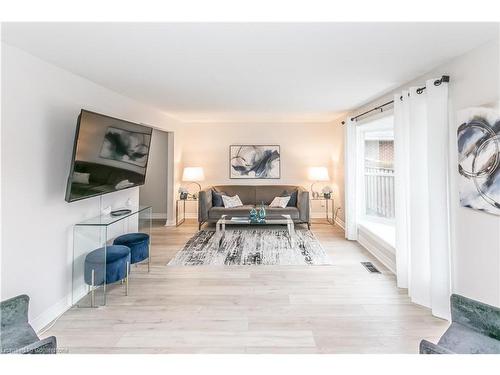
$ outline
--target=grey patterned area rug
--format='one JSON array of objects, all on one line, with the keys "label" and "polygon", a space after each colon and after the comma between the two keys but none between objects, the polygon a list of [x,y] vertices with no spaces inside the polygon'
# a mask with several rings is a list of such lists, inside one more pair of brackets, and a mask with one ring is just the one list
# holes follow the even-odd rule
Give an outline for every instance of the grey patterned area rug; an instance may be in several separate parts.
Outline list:
[{"label": "grey patterned area rug", "polygon": [[296,236],[293,247],[290,243],[287,230],[281,229],[240,229],[236,230],[228,229],[221,242],[214,231],[200,231],[188,241],[185,245],[168,264],[168,266],[230,265],[324,265],[333,264],[319,242],[310,230],[296,230]]}]

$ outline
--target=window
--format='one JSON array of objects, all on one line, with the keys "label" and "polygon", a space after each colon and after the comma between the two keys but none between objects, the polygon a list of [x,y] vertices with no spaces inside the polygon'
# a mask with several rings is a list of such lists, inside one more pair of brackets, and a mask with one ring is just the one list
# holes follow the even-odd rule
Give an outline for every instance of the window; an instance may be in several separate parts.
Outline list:
[{"label": "window", "polygon": [[384,132],[369,132],[365,133],[364,147],[365,149],[364,161],[365,209],[365,215],[392,220],[394,219],[394,138],[392,130]]},{"label": "window", "polygon": [[394,182],[394,141],[393,118],[394,117],[390,116],[359,126],[358,139],[359,154],[362,155],[358,164],[359,191],[360,201],[358,207],[360,207],[360,216],[365,219],[390,223],[394,221],[395,213]]}]

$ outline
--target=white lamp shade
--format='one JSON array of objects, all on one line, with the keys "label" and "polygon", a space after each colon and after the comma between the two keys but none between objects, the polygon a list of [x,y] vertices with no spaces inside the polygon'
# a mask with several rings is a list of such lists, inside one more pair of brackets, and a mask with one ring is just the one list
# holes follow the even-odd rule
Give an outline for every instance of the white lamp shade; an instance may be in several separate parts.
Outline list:
[{"label": "white lamp shade", "polygon": [[329,176],[328,169],[325,167],[310,167],[309,170],[309,180],[314,181],[329,181]]},{"label": "white lamp shade", "polygon": [[185,167],[183,171],[183,173],[182,180],[188,182],[193,182],[202,181],[205,179],[204,172],[202,167]]}]

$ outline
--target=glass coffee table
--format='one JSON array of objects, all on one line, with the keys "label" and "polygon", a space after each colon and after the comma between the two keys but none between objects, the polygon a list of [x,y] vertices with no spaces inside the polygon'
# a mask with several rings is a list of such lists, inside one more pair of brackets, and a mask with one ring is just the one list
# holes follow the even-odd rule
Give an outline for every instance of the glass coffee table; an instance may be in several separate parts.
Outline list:
[{"label": "glass coffee table", "polygon": [[291,246],[294,246],[296,234],[295,235],[294,223],[290,216],[291,215],[276,215],[268,216],[264,219],[259,221],[253,221],[248,217],[242,216],[238,216],[224,215],[216,222],[216,234],[219,240],[219,246],[220,246],[225,235],[226,225],[242,225],[253,226],[276,225],[287,225],[288,235]]}]

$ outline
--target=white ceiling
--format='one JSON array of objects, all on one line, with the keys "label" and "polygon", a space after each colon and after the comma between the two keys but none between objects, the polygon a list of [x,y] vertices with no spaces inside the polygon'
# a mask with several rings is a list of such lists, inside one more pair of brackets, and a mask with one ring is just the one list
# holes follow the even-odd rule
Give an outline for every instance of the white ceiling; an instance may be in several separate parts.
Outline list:
[{"label": "white ceiling", "polygon": [[236,24],[206,23],[195,24],[166,23],[11,23],[2,25],[2,39],[43,59],[115,91],[159,108],[185,122],[221,122],[274,121],[287,122],[330,121],[343,112],[355,108],[371,99],[420,75],[448,60],[488,41],[498,37],[498,24],[458,23],[292,23],[285,24],[245,23]]}]

